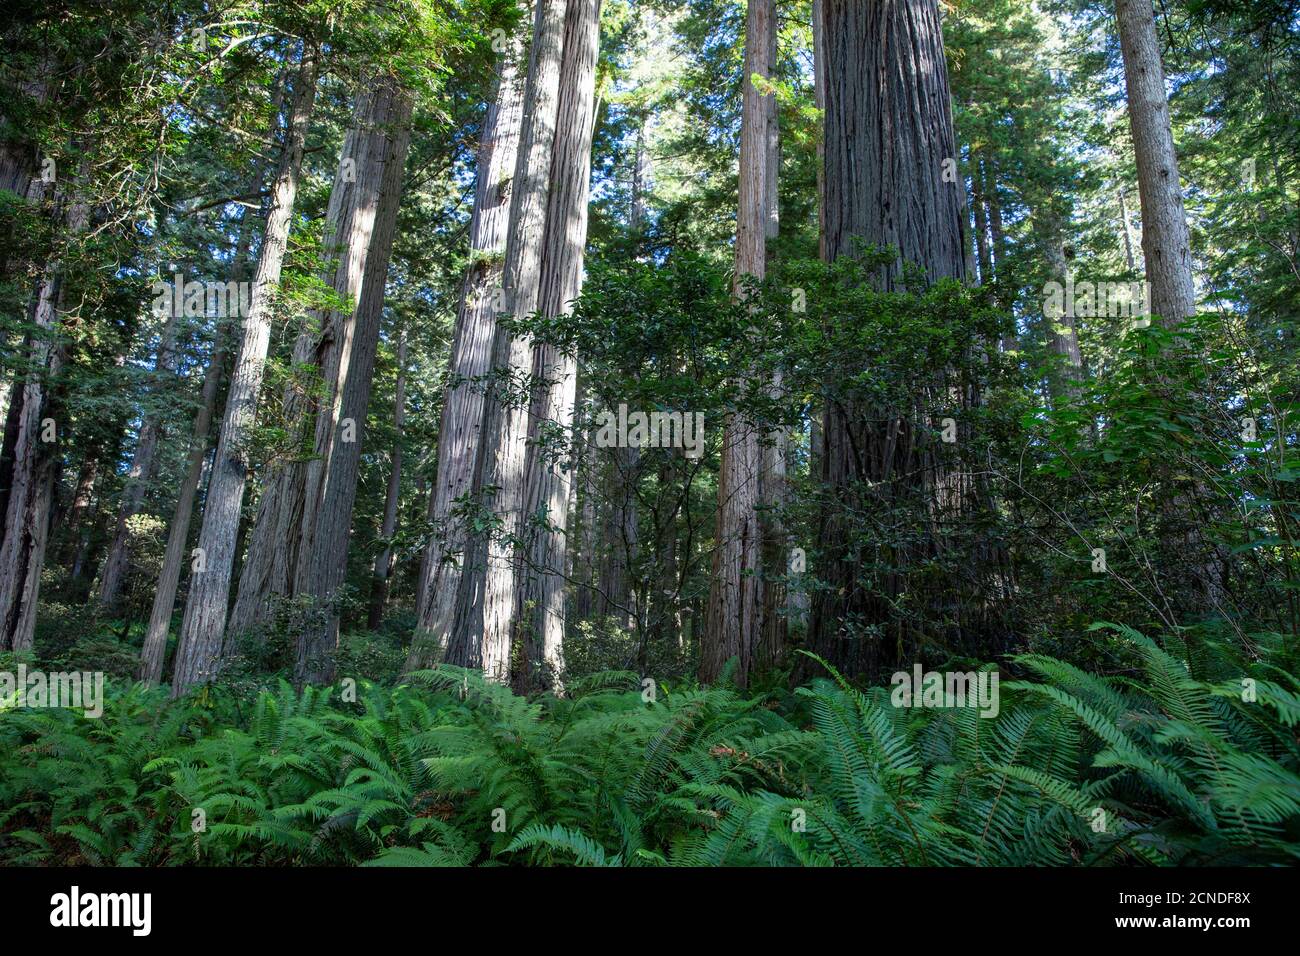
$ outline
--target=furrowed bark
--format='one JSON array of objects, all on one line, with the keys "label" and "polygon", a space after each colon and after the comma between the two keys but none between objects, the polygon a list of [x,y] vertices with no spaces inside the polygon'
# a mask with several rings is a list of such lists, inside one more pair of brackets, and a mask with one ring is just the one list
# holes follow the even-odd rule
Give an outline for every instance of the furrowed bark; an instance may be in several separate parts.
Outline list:
[{"label": "furrowed bark", "polygon": [[[353,313],[350,309],[313,311],[299,332],[291,358],[297,370],[311,369],[311,381],[287,384],[282,400],[284,417],[294,438],[290,455],[270,469],[249,537],[248,553],[239,576],[238,592],[227,629],[232,638],[257,629],[275,616],[278,598],[293,597],[301,561],[312,536],[340,416],[341,390],[353,344]],[[356,95],[353,121],[344,138],[330,194],[321,279],[341,301],[353,306],[359,297],[374,229],[380,173],[374,164],[383,161],[383,148],[389,100],[364,87]],[[302,447],[312,449],[303,457]]]},{"label": "furrowed bark", "polygon": [[[762,503],[765,450],[760,441],[760,426],[737,413],[731,413],[725,427],[718,485],[718,515],[712,579],[699,673],[701,682],[715,682],[729,658],[737,658],[736,682],[745,687],[761,643],[764,618],[769,609],[764,551],[764,532],[758,509]],[[743,277],[761,280],[766,276],[766,241],[775,219],[770,205],[775,194],[775,165],[770,157],[773,97],[754,85],[771,79],[776,12],[774,0],[750,0],[747,7],[735,254],[736,296],[743,296]]]},{"label": "furrowed bark", "polygon": [[[547,343],[539,343],[534,350],[530,437],[525,468],[525,513],[530,524],[524,531],[525,562],[516,612],[526,635],[528,668],[521,671],[515,684],[525,690],[538,686],[562,688],[566,546],[572,465],[568,443],[572,435],[576,394],[576,358]],[[569,0],[566,16],[559,98],[538,308],[547,317],[567,314],[581,291],[587,232],[592,140],[594,131],[595,81],[599,42],[600,0]]]},{"label": "furrowed bark", "polygon": [[[823,0],[827,87],[825,122],[825,259],[854,254],[854,239],[899,250],[899,258],[875,273],[876,288],[887,291],[900,287],[903,260],[921,265],[931,280],[947,277],[965,281],[964,206],[961,186],[941,175],[946,161],[957,157],[938,8],[934,0],[904,0],[888,4],[861,3],[857,0]],[[820,477],[841,501],[822,515],[816,532],[822,557],[816,575],[827,586],[814,597],[808,646],[846,674],[873,673],[879,662],[881,643],[846,628],[849,623],[889,620],[889,601],[870,593],[858,566],[845,513],[865,482],[883,482],[878,493],[888,493],[894,483],[907,494],[917,465],[915,427],[903,410],[854,408],[831,402],[824,415]],[[797,679],[805,679],[818,669],[807,663],[798,667]]]},{"label": "furrowed bark", "polygon": [[[368,110],[373,119],[364,134],[366,152],[370,152],[368,186],[378,187],[373,200],[373,228],[365,259],[359,300],[338,355],[339,380],[344,383],[335,404],[317,416],[318,449],[325,429],[321,421],[331,425],[327,459],[320,463],[319,494],[309,473],[303,526],[302,553],[294,592],[309,600],[313,612],[304,625],[297,646],[295,682],[323,683],[332,680],[341,619],[339,597],[346,574],[349,538],[390,257],[395,236],[413,105],[411,96],[395,78],[385,77],[379,81]],[[334,434],[354,422],[355,436]]]},{"label": "furrowed bark", "polygon": [[[467,543],[447,661],[462,666],[482,669],[490,681],[509,683],[519,559],[518,544],[522,521],[528,402],[514,394],[532,370],[533,352],[530,339],[497,326],[493,350],[494,381],[492,392],[485,397],[474,493],[491,492],[491,509],[501,523],[486,540],[475,536]],[[525,107],[507,244],[504,285],[507,309],[515,318],[525,318],[537,309],[557,110],[566,3],[561,0],[538,0],[525,101]]]},{"label": "furrowed bark", "polygon": [[523,113],[523,78],[519,71],[520,45],[516,43],[503,55],[494,102],[487,108],[478,154],[478,176],[470,229],[470,264],[461,293],[439,432],[437,473],[431,495],[429,515],[434,531],[425,551],[421,571],[417,629],[405,670],[427,668],[446,647],[454,615],[467,534],[463,521],[454,513],[458,502],[472,491],[474,468],[480,443],[483,411],[483,380],[491,369],[499,291],[503,280],[503,265],[511,211]]}]

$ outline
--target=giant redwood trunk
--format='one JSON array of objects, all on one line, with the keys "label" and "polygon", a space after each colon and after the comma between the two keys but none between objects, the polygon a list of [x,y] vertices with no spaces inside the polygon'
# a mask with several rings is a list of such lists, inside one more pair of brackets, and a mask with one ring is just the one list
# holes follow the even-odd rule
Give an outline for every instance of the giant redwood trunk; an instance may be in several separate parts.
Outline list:
[{"label": "giant redwood trunk", "polygon": [[248,476],[247,445],[253,428],[270,338],[274,299],[279,283],[301,169],[305,139],[315,99],[317,82],[317,50],[307,47],[297,74],[285,136],[284,150],[274,184],[253,285],[249,314],[242,320],[223,420],[206,497],[199,547],[179,638],[172,692],[176,698],[193,685],[214,678],[222,655],[230,587],[239,533],[241,505]]},{"label": "giant redwood trunk", "polygon": [[[235,637],[272,619],[278,597],[292,597],[304,550],[312,535],[340,417],[341,391],[353,345],[354,315],[350,310],[313,310],[294,343],[294,367],[312,369],[309,383],[290,382],[282,398],[283,415],[291,430],[292,452],[269,470],[249,538],[248,554],[240,573],[238,591],[227,630]],[[353,123],[345,135],[326,213],[327,223],[322,280],[344,304],[358,302],[375,224],[382,170],[390,129],[391,92],[381,95],[372,88],[362,88],[356,96]],[[311,448],[310,454],[301,456],[302,447]]]},{"label": "giant redwood trunk", "polygon": [[374,188],[373,219],[357,305],[350,322],[336,321],[333,334],[344,343],[327,366],[327,376],[336,361],[341,387],[335,402],[317,415],[317,446],[325,456],[307,476],[300,557],[294,591],[309,602],[313,612],[303,625],[297,644],[295,682],[325,682],[332,678],[340,625],[339,597],[346,574],[349,539],[389,265],[395,235],[405,162],[410,138],[411,96],[395,77],[378,79],[367,110],[371,121],[364,132],[368,188]]},{"label": "giant redwood trunk", "polygon": [[486,109],[479,146],[477,180],[469,235],[471,259],[460,297],[439,433],[437,470],[431,495],[429,517],[434,530],[425,552],[420,573],[417,632],[406,664],[407,671],[429,666],[438,651],[446,648],[454,614],[467,535],[464,524],[455,513],[459,501],[472,491],[474,467],[478,454],[483,412],[483,380],[490,370],[501,286],[523,112],[524,83],[519,70],[520,46],[514,45],[503,54],[494,102]]},{"label": "giant redwood trunk", "polygon": [[[533,366],[532,340],[498,325],[493,348],[494,379],[492,391],[485,397],[479,451],[473,486],[475,494],[495,488],[489,505],[501,523],[486,540],[476,536],[467,542],[447,660],[461,666],[481,668],[490,681],[509,682],[519,570],[518,542],[523,523],[525,458],[528,433],[527,402],[507,393],[508,387],[531,374]],[[566,5],[565,0],[537,0],[520,147],[516,168],[504,274],[505,309],[520,320],[535,312],[539,304],[540,280],[556,124]]]},{"label": "giant redwood trunk", "polygon": [[[898,289],[905,261],[921,265],[930,279],[965,278],[962,186],[943,174],[946,160],[954,162],[957,156],[938,7],[935,0],[900,0],[890,3],[864,3],[859,0],[823,0],[826,95],[825,126],[825,258],[829,261],[854,253],[854,239],[898,249],[898,258],[875,273],[877,289]],[[879,626],[889,635],[892,596],[873,591],[882,585],[866,572],[847,517],[864,494],[913,495],[919,443],[910,409],[868,409],[833,401],[825,410],[820,476],[837,498],[819,521],[817,576],[825,585],[814,598],[809,637],[810,648],[850,675],[876,670],[886,652],[871,634]]]},{"label": "giant redwood trunk", "polygon": [[1124,67],[1130,125],[1134,144],[1142,222],[1142,244],[1152,311],[1170,329],[1197,310],[1191,264],[1190,239],[1180,184],[1178,164],[1173,141],[1163,65],[1151,0],[1116,0],[1116,10]]},{"label": "giant redwood trunk", "polygon": [[[766,616],[774,610],[767,594],[769,577],[764,566],[764,530],[759,511],[763,499],[764,451],[759,425],[736,413],[729,415],[725,428],[718,485],[717,531],[708,613],[701,649],[700,680],[715,681],[728,659],[737,658],[736,681],[743,687],[758,655]],[[764,95],[753,80],[772,77],[776,13],[774,0],[750,0],[747,13],[742,90],[742,113],[739,164],[737,227],[735,250],[736,294],[742,294],[744,277],[762,280],[766,274],[766,243],[773,214],[776,168],[770,157],[772,94]]]},{"label": "giant redwood trunk", "polygon": [[[568,445],[548,445],[547,437],[569,438],[573,432],[576,394],[576,357],[548,343],[539,343],[534,351],[530,438],[525,469],[525,512],[530,518],[524,533],[525,558],[516,613],[525,633],[529,673],[518,675],[517,684],[526,689],[540,684],[557,686],[563,675],[562,645],[565,627],[564,588],[567,563],[566,540],[572,471]],[[598,52],[600,0],[570,0],[566,15],[561,78],[538,308],[547,317],[568,313],[581,290],[587,230],[596,69]]]}]

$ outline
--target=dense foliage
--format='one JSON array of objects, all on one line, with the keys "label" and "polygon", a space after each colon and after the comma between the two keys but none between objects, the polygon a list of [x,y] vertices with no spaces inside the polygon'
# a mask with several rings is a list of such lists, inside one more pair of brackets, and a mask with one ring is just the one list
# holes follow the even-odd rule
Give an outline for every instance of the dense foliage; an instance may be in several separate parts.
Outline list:
[{"label": "dense foliage", "polygon": [[858,692],[832,672],[795,691],[742,694],[729,687],[639,686],[636,673],[605,672],[577,682],[567,697],[526,700],[457,668],[415,673],[395,689],[370,683],[296,694],[289,684],[248,696],[226,686],[169,705],[159,690],[116,682],[98,721],[65,711],[10,712],[0,724],[0,858],[9,863],[149,864],[586,865],[1212,865],[1295,862],[1300,834],[1300,687],[1275,636],[1257,635],[1252,664],[1230,642],[1202,632],[1171,633],[1162,644],[1128,628],[1106,624],[1086,634],[1115,664],[1105,677],[1034,652],[1011,659],[996,721],[974,710],[892,707],[885,687]]}]

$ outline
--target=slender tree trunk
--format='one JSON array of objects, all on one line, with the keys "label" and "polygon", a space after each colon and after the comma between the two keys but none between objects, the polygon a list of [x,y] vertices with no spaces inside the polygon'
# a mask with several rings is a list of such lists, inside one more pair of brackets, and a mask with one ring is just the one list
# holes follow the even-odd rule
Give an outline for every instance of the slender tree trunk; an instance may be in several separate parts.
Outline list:
[{"label": "slender tree trunk", "polygon": [[394,557],[393,539],[396,533],[403,461],[403,432],[405,416],[405,402],[407,347],[404,331],[399,337],[398,352],[399,366],[395,389],[394,410],[395,437],[390,459],[391,465],[385,500],[384,516],[381,533],[385,548],[375,557],[368,622],[370,630],[377,630],[382,622]]},{"label": "slender tree trunk", "polygon": [[1173,328],[1196,311],[1189,236],[1171,127],[1164,72],[1151,0],[1117,0],[1116,9],[1124,67],[1130,125],[1134,144],[1142,219],[1142,244],[1152,311],[1166,327]]},{"label": "slender tree trunk", "polygon": [[66,516],[66,527],[73,530],[68,591],[71,600],[85,602],[90,583],[87,579],[87,566],[94,526],[91,510],[94,487],[99,474],[99,466],[102,449],[92,445],[87,449],[80,467],[72,501]]},{"label": "slender tree trunk", "polygon": [[[99,605],[108,613],[115,611],[121,598],[130,567],[131,543],[130,521],[142,508],[148,488],[156,473],[158,449],[162,438],[162,423],[160,415],[156,412],[146,416],[141,426],[131,466],[123,493],[113,539],[100,576]],[[171,309],[163,326],[153,377],[155,390],[163,386],[165,381],[174,371],[178,318]]]},{"label": "slender tree trunk", "polygon": [[[297,646],[295,681],[319,683],[332,679],[340,626],[339,596],[346,576],[349,538],[389,264],[395,234],[407,150],[409,145],[412,98],[395,77],[379,79],[368,113],[374,118],[365,134],[367,158],[367,188],[376,189],[372,206],[374,219],[357,306],[338,357],[339,379],[343,383],[335,407],[324,410],[330,422],[338,422],[341,433],[328,442],[328,459],[321,464],[319,494],[308,474],[301,557],[294,593],[310,600],[314,612],[304,625]],[[323,429],[318,425],[318,449]],[[346,433],[351,422],[356,434]]]},{"label": "slender tree trunk", "polygon": [[614,618],[619,627],[635,628],[638,618],[633,587],[633,575],[638,563],[640,537],[637,488],[640,468],[640,449],[632,447],[611,449],[609,460],[607,506],[602,527],[602,557],[599,578],[599,614],[602,619]]},{"label": "slender tree trunk", "polygon": [[[497,326],[492,359],[498,375],[508,375],[510,382],[495,381],[492,394],[486,395],[474,492],[495,488],[491,507],[502,524],[485,541],[476,537],[468,543],[458,591],[456,613],[447,659],[453,664],[481,668],[489,680],[508,684],[518,582],[518,544],[523,521],[525,456],[527,436],[527,404],[501,392],[533,371],[533,351],[530,339]],[[555,136],[566,3],[562,0],[537,0],[519,157],[516,167],[504,276],[507,311],[520,320],[535,312],[539,303],[541,262],[550,189],[551,159]]]},{"label": "slender tree trunk", "polygon": [[515,190],[513,182],[518,156],[524,101],[523,79],[519,71],[522,44],[515,43],[502,57],[494,104],[487,107],[478,154],[478,174],[470,230],[470,264],[461,293],[438,440],[438,462],[428,515],[434,529],[423,558],[417,607],[418,623],[406,670],[425,668],[446,648],[454,616],[462,564],[468,537],[464,522],[456,512],[457,504],[473,491],[474,466],[479,452],[484,403],[483,382],[491,369],[497,312],[505,305],[500,299],[507,236]]},{"label": "slender tree trunk", "polygon": [[[1062,359],[1061,367],[1053,372],[1049,379],[1049,388],[1057,404],[1077,401],[1081,394],[1081,386],[1084,376],[1084,366],[1077,331],[1077,321],[1072,308],[1064,308],[1060,314],[1046,314],[1052,351]],[[1068,279],[1069,264],[1065,254],[1063,230],[1059,219],[1052,211],[1037,211],[1034,223],[1054,280],[1064,286]]]},{"label": "slender tree trunk", "polygon": [[[764,454],[759,425],[734,412],[725,427],[718,485],[718,518],[708,616],[701,650],[700,681],[714,682],[729,658],[737,657],[736,683],[745,686],[758,652],[768,600],[763,554],[764,534],[759,513],[763,489]],[[737,228],[735,251],[736,296],[744,296],[743,277],[762,281],[766,274],[766,242],[772,214],[770,203],[774,192],[767,179],[776,173],[770,155],[768,99],[755,84],[772,78],[772,37],[776,23],[775,0],[750,0],[747,8],[740,149]]]},{"label": "slender tree trunk", "polygon": [[817,140],[817,168],[819,256],[825,260],[825,229],[826,221],[825,198],[825,150],[824,117],[826,106],[826,88],[827,84],[824,24],[824,0],[812,0],[812,18],[814,94],[814,102],[819,115],[819,126]]},{"label": "slender tree trunk", "polygon": [[1127,268],[1130,273],[1136,271],[1136,265],[1134,255],[1134,246],[1132,232],[1132,226],[1127,205],[1126,188],[1122,182],[1117,185],[1117,194],[1121,224],[1121,235]]},{"label": "slender tree trunk", "polygon": [[245,316],[227,397],[226,407],[207,493],[196,561],[179,637],[172,693],[177,698],[194,685],[214,678],[221,657],[244,492],[248,474],[246,446],[254,421],[269,343],[274,299],[279,283],[302,164],[304,143],[315,99],[318,51],[309,46],[304,50],[292,98],[282,157],[274,185],[256,272],[249,314]]},{"label": "slender tree trunk", "polygon": [[[162,678],[166,642],[171,623],[196,496],[206,464],[211,426],[216,414],[223,368],[227,352],[228,331],[219,318],[216,323],[213,344],[202,382],[200,402],[189,441],[185,472],[173,512],[149,621],[142,647],[138,679],[150,684],[157,684]],[[239,234],[229,272],[230,281],[245,282],[253,231],[253,218],[246,209],[240,216]],[[273,102],[272,139],[276,130],[285,86],[280,82]],[[251,179],[252,192],[261,192],[267,170],[262,164]]]},{"label": "slender tree trunk", "polygon": [[988,214],[985,196],[983,165],[978,158],[975,163],[972,176],[973,184],[973,198],[976,245],[980,282],[985,283],[991,282],[993,277],[991,256],[988,237]]},{"label": "slender tree trunk", "polygon": [[[526,455],[524,501],[530,524],[524,531],[525,562],[516,612],[527,637],[528,661],[537,675],[524,668],[517,682],[523,690],[538,686],[562,688],[566,541],[572,468],[568,441],[573,432],[577,369],[575,356],[544,342],[534,348],[529,445]],[[594,130],[595,82],[600,30],[600,0],[569,0],[565,20],[563,54],[538,307],[545,316],[567,315],[581,290],[587,233],[592,141]]]},{"label": "slender tree trunk", "polygon": [[[200,407],[194,422],[187,458],[187,465],[168,530],[168,536],[150,618],[143,643],[138,678],[153,685],[161,680],[166,640],[170,626],[195,499],[207,455],[209,434],[216,409],[224,355],[223,334],[219,328],[203,378]],[[235,271],[236,279],[242,278],[242,271]],[[238,256],[235,263],[243,264]]]},{"label": "slender tree trunk", "polygon": [[[66,345],[57,339],[64,291],[64,265],[57,260],[49,262],[37,287],[31,319],[33,327],[29,371],[22,386],[21,404],[15,399],[19,411],[0,553],[0,650],[29,650],[33,643],[41,577],[49,534],[60,433],[68,427],[54,413],[54,392],[67,359]],[[63,200],[66,204],[66,236],[75,238],[88,228],[90,212],[86,201],[68,194]]]}]

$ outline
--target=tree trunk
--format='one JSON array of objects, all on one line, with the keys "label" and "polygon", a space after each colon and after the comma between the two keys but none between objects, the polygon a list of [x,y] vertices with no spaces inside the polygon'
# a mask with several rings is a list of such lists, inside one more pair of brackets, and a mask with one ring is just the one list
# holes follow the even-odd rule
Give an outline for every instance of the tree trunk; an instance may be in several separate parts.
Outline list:
[{"label": "tree trunk", "polygon": [[[154,413],[146,416],[141,426],[134,455],[123,493],[113,539],[100,576],[99,604],[103,610],[111,614],[117,609],[130,568],[131,544],[130,519],[140,511],[157,467],[157,455],[162,435],[162,423],[159,415]],[[161,387],[174,371],[178,318],[170,308],[163,327],[153,376],[155,390]]]},{"label": "tree trunk", "polygon": [[[313,381],[288,383],[283,398],[283,414],[290,427],[292,447],[286,459],[269,469],[254,521],[228,629],[232,637],[252,631],[274,618],[278,598],[293,596],[305,545],[311,540],[340,416],[341,391],[353,343],[353,313],[325,310],[313,312],[300,330],[293,349],[294,367],[313,369]],[[343,303],[358,301],[375,221],[379,174],[374,164],[382,161],[389,102],[364,85],[356,95],[353,121],[345,136],[330,193],[321,279]]]},{"label": "tree trunk", "polygon": [[[31,317],[32,328],[29,372],[13,405],[19,410],[0,552],[0,650],[30,650],[33,644],[41,578],[49,532],[60,434],[68,426],[54,415],[54,392],[67,357],[66,344],[59,341],[58,335],[64,288],[63,263],[51,260],[37,286]],[[79,198],[66,196],[66,237],[76,237],[85,231],[89,223],[89,206]],[[47,424],[54,427],[54,440],[47,441]]]},{"label": "tree trunk", "polygon": [[[159,683],[163,672],[166,642],[171,623],[195,500],[206,463],[211,426],[216,413],[223,368],[227,354],[227,331],[219,319],[216,324],[212,348],[204,374],[200,400],[189,442],[185,472],[168,529],[168,535],[150,617],[142,647],[137,678],[149,684]],[[246,209],[240,215],[239,234],[229,272],[230,281],[246,281],[247,263],[253,232],[253,218]],[[275,139],[285,89],[281,80],[272,101],[273,111],[270,138]],[[261,193],[267,166],[260,163],[250,182],[250,192]]]},{"label": "tree trunk", "polygon": [[245,316],[227,397],[226,407],[205,503],[198,558],[202,563],[193,574],[179,638],[172,695],[177,698],[193,685],[214,678],[222,653],[231,577],[235,560],[243,496],[248,474],[246,446],[254,421],[269,343],[274,299],[279,284],[304,151],[304,143],[316,95],[317,51],[307,46],[297,75],[282,155],[264,231],[249,313]]},{"label": "tree trunk", "polygon": [[[533,351],[530,339],[497,326],[492,359],[499,376],[485,402],[474,488],[476,494],[495,487],[491,507],[502,524],[485,541],[477,537],[468,542],[458,590],[455,618],[447,660],[465,667],[481,667],[489,680],[508,684],[518,581],[518,544],[522,523],[528,404],[504,392],[532,371]],[[546,229],[552,153],[555,135],[566,4],[563,0],[537,0],[524,114],[507,243],[504,283],[507,311],[520,320],[535,312],[539,303],[541,260]]]},{"label": "tree trunk", "polygon": [[[733,412],[725,427],[718,485],[718,518],[708,615],[701,650],[700,681],[714,682],[729,658],[737,657],[736,681],[745,687],[761,641],[764,616],[768,601],[763,553],[764,532],[758,511],[763,497],[764,454],[759,425]],[[770,205],[775,192],[768,180],[777,172],[770,158],[770,113],[775,107],[754,83],[771,79],[776,12],[774,0],[750,0],[747,10],[743,82],[735,269],[737,298],[744,295],[743,277],[761,281],[766,276],[766,242],[773,217]]]},{"label": "tree trunk", "polygon": [[470,263],[460,298],[438,440],[438,465],[428,513],[434,530],[421,563],[417,630],[406,666],[407,671],[425,668],[446,648],[456,606],[463,557],[468,537],[463,521],[454,512],[459,501],[472,492],[474,467],[479,451],[484,399],[482,382],[490,371],[503,267],[523,113],[523,83],[519,71],[521,44],[516,43],[503,55],[494,103],[487,108],[478,154],[478,174],[470,230]]},{"label": "tree trunk", "polygon": [[395,438],[390,460],[391,466],[385,501],[384,515],[381,534],[385,546],[375,559],[369,609],[368,625],[371,630],[377,630],[382,622],[384,608],[387,601],[389,581],[392,572],[394,552],[393,540],[396,533],[402,471],[407,351],[405,332],[399,336],[398,353],[399,366],[395,389],[394,412]]},{"label": "tree trunk", "polygon": [[976,159],[972,173],[973,189],[974,223],[976,238],[976,247],[980,282],[986,284],[991,282],[993,277],[991,257],[988,236],[988,214],[986,202],[982,162]]},{"label": "tree trunk", "polygon": [[[965,278],[962,187],[941,172],[957,156],[939,15],[936,0],[901,0],[891,4],[862,3],[858,0],[824,0],[827,91],[825,172],[827,222],[825,256],[828,261],[853,253],[852,239],[898,248],[899,258],[876,273],[877,288],[891,291],[900,285],[903,260],[922,266],[930,279]],[[914,425],[896,410],[857,408],[831,402],[823,419],[822,479],[841,499],[821,516],[817,532],[820,554],[817,577],[827,585],[814,598],[808,643],[811,648],[847,674],[874,673],[879,663],[882,641],[869,637],[871,623],[890,624],[889,598],[875,595],[853,549],[846,511],[851,510],[861,482],[881,483],[880,493],[902,493],[918,467]],[[799,676],[807,678],[815,668],[803,664]]]},{"label": "tree trunk", "polygon": [[[364,186],[374,197],[367,205],[373,212],[373,228],[365,258],[359,299],[350,323],[336,323],[335,333],[344,343],[338,351],[339,380],[343,383],[338,399],[318,417],[317,448],[324,446],[328,459],[318,463],[319,487],[308,473],[301,548],[295,593],[310,600],[313,612],[303,627],[297,646],[295,681],[319,683],[332,679],[340,625],[339,593],[346,575],[349,538],[390,257],[395,236],[406,156],[410,140],[411,96],[394,77],[379,79],[366,110],[372,120],[362,136],[368,173]],[[351,422],[356,434],[333,434]],[[323,438],[322,416],[331,426],[328,441]]]},{"label": "tree trunk", "polygon": [[[524,498],[529,524],[524,530],[525,561],[516,612],[527,639],[529,667],[517,675],[519,688],[562,687],[566,542],[572,465],[568,443],[573,433],[577,358],[548,343],[539,343],[534,350],[529,443],[526,457]],[[565,316],[581,291],[587,232],[596,75],[600,29],[600,0],[569,0],[565,21],[563,54],[538,307],[544,316]]]},{"label": "tree trunk", "polygon": [[1190,238],[1181,191],[1178,164],[1173,141],[1162,59],[1151,0],[1117,0],[1116,9],[1124,67],[1130,125],[1134,144],[1142,222],[1142,244],[1152,311],[1170,329],[1197,311],[1191,264]]},{"label": "tree trunk", "polygon": [[1130,273],[1136,271],[1132,231],[1127,202],[1126,189],[1123,183],[1119,183],[1117,187],[1117,193],[1121,225],[1121,235],[1127,268]]},{"label": "tree trunk", "polygon": [[[1067,307],[1058,314],[1045,313],[1052,351],[1063,359],[1060,367],[1053,370],[1048,383],[1053,398],[1058,405],[1077,401],[1081,394],[1081,386],[1084,375],[1083,360],[1078,338],[1076,318],[1072,308]],[[1068,280],[1069,270],[1060,220],[1053,212],[1045,210],[1035,213],[1034,222],[1046,258],[1050,266],[1053,280],[1064,286]]]}]

